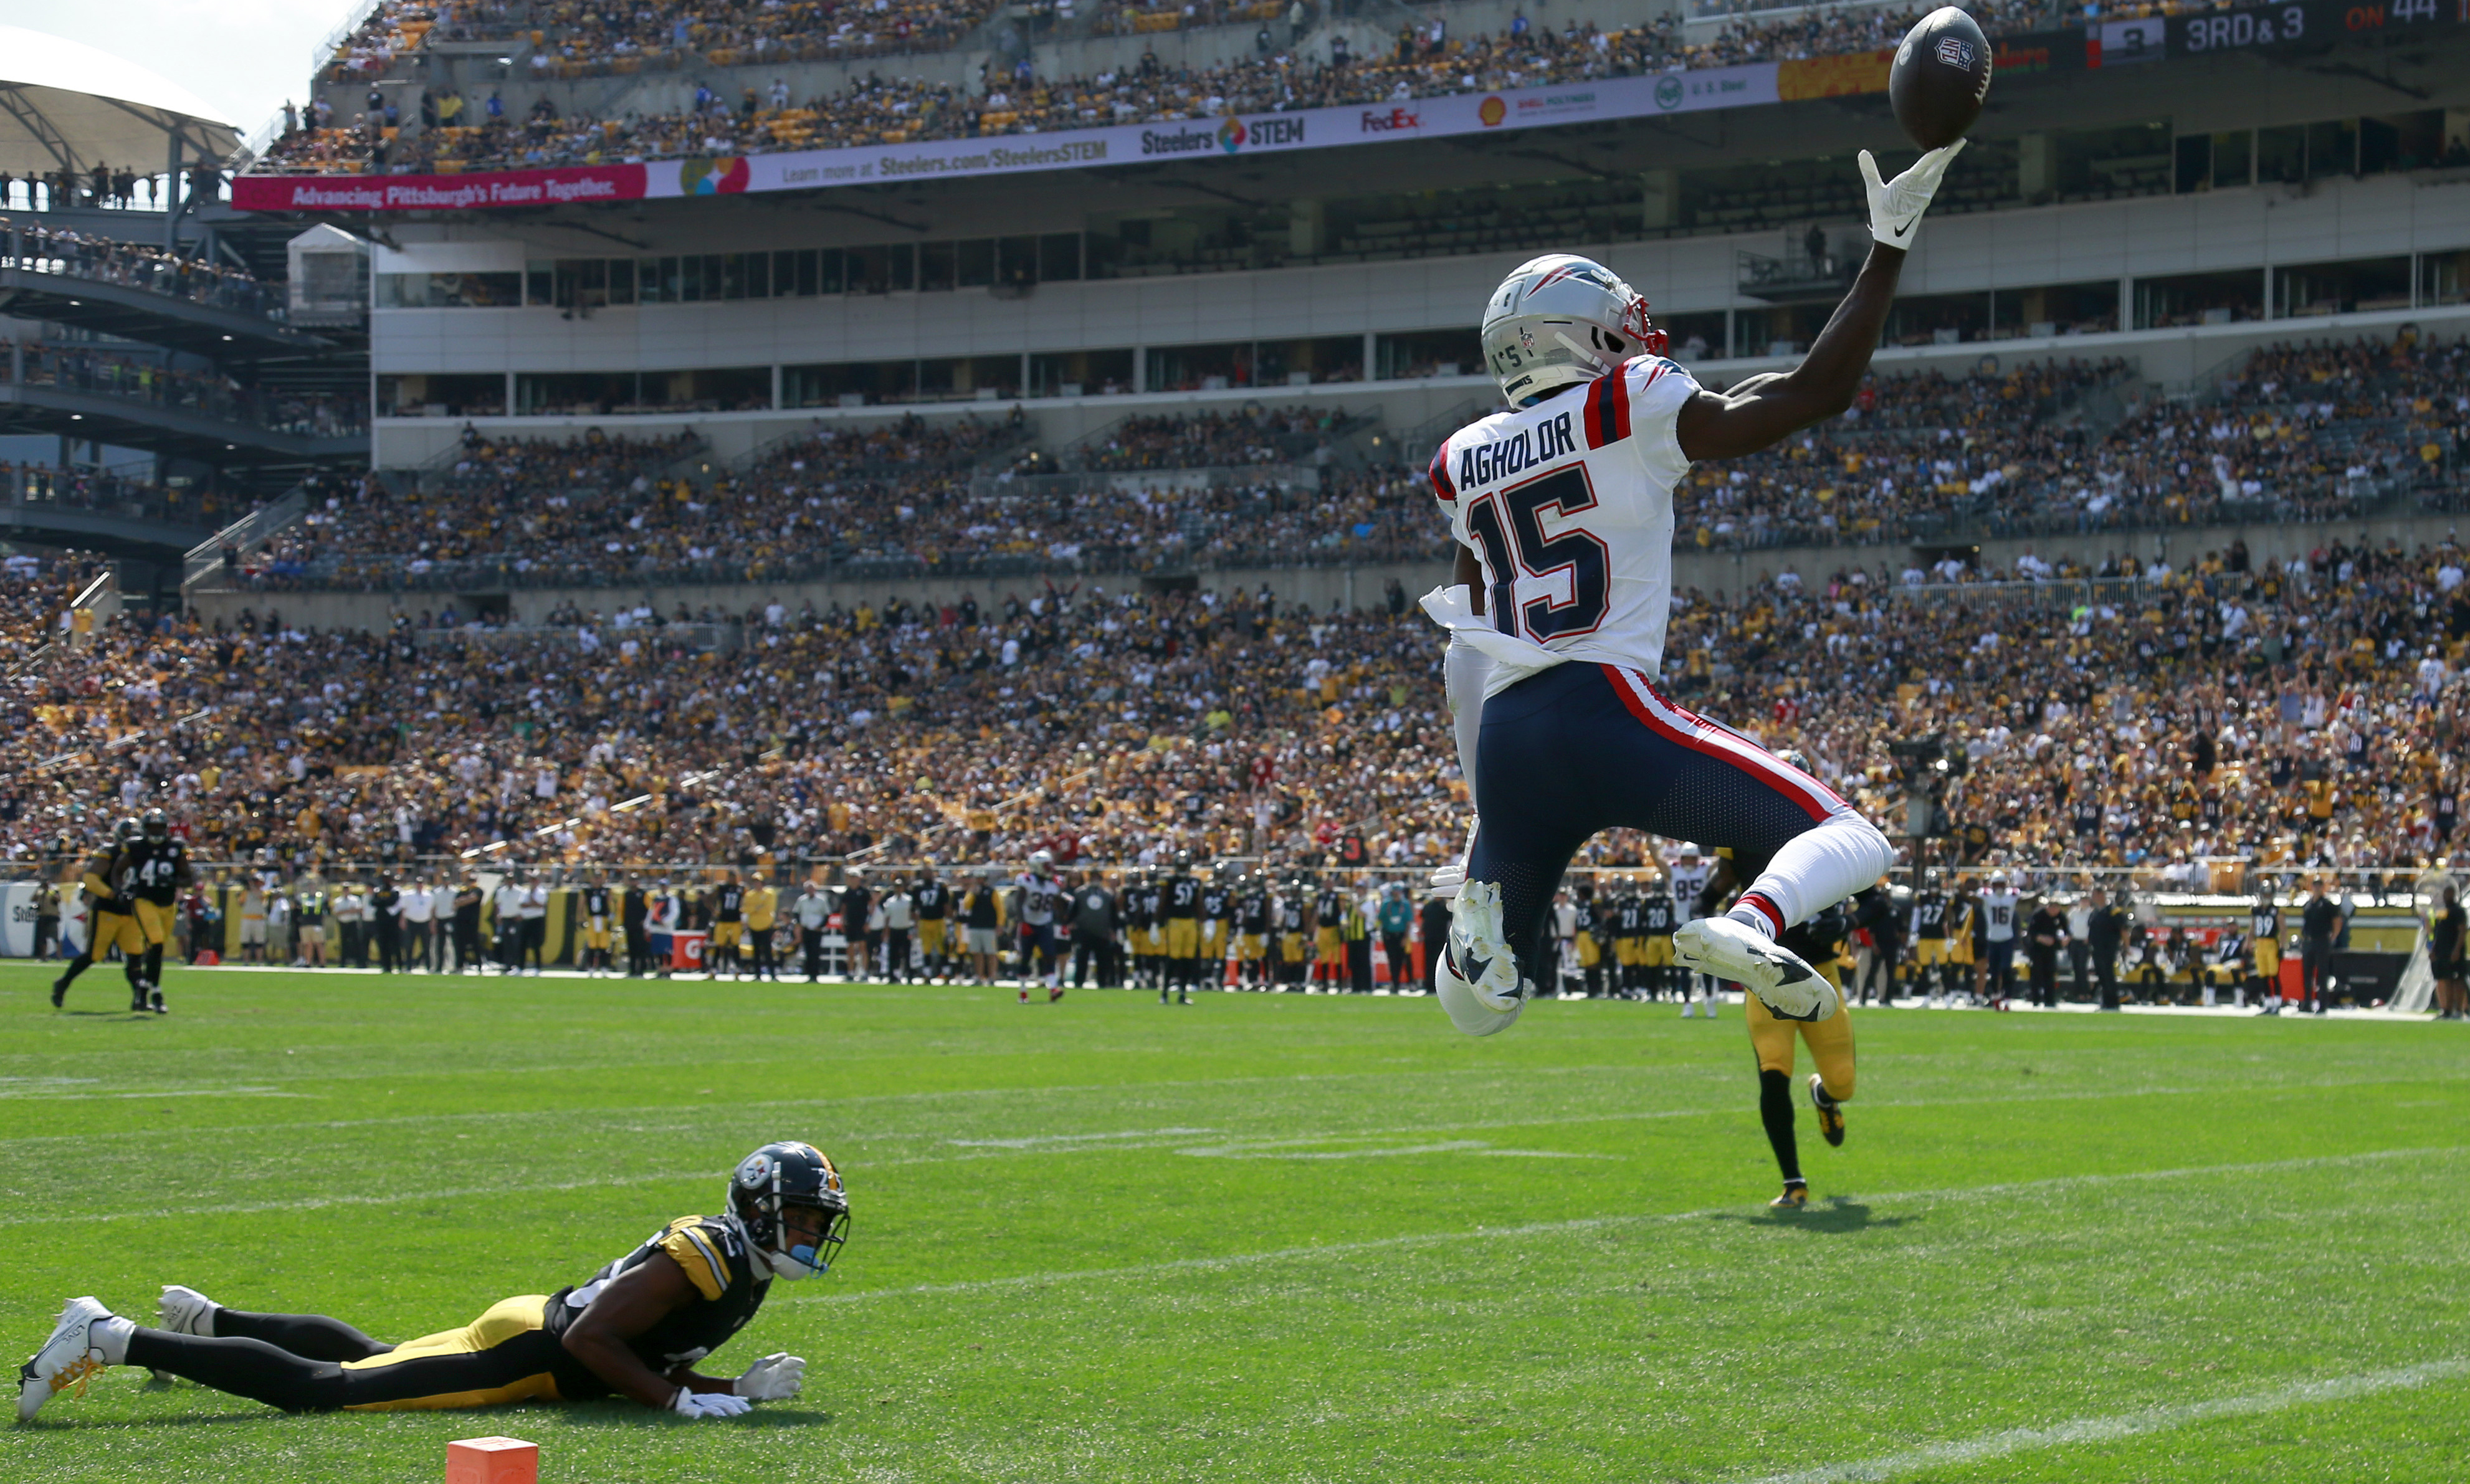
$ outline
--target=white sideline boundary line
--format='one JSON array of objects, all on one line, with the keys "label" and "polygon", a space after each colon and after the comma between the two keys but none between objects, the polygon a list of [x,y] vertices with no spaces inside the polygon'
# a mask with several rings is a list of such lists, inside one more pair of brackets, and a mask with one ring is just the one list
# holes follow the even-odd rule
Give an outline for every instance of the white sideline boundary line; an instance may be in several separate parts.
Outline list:
[{"label": "white sideline boundary line", "polygon": [[2371,1373],[2295,1383],[2269,1391],[2197,1403],[2175,1403],[2109,1416],[2072,1419],[2041,1427],[2019,1427],[1801,1471],[1760,1476],[1744,1484],[1872,1484],[1921,1470],[1971,1464],[2024,1452],[2121,1440],[2221,1419],[2264,1415],[2295,1407],[2354,1399],[2470,1375],[2470,1360],[2452,1358]]},{"label": "white sideline boundary line", "polygon": [[[832,1293],[794,1294],[787,1303],[851,1304],[888,1298],[968,1294],[1082,1281],[1150,1277],[1180,1272],[1230,1270],[1276,1263],[1466,1241],[1480,1238],[1488,1241],[1565,1235],[1619,1227],[1671,1224],[1742,1214],[1738,1205],[1671,1213],[1605,1216],[1496,1228],[1415,1234],[1102,1268],[1050,1271],[991,1279]],[[2014,1194],[2097,1186],[2365,1164],[2396,1159],[2433,1158],[2470,1151],[2470,1146],[2447,1146],[2138,1171],[2056,1176],[2039,1180],[1847,1196],[1847,1200],[1869,1203],[1921,1203],[1998,1194]]]}]

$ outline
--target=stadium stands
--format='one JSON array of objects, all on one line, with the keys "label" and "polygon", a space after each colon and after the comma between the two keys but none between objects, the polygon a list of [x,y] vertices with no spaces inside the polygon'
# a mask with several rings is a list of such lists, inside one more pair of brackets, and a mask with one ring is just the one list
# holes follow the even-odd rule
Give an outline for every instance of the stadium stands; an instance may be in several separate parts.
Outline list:
[{"label": "stadium stands", "polygon": [[[1430,514],[1419,470],[1316,468],[1357,427],[1329,413],[1284,410],[1128,417],[1056,453],[1022,451],[1029,433],[1018,422],[903,423],[792,440],[732,473],[664,475],[690,447],[588,436],[567,446],[477,441],[448,473],[412,491],[400,474],[331,507],[247,571],[250,587],[424,590],[966,574],[1099,573],[1447,558],[1447,533]],[[2248,520],[2319,522],[2364,515],[2408,496],[2431,510],[2460,503],[2470,415],[2470,347],[2414,341],[2267,349],[2190,402],[2157,396],[2122,362],[2044,362],[1952,379],[1936,373],[1874,378],[1853,411],[1760,456],[1701,467],[1676,494],[1677,540],[1709,551],[2168,528]],[[1088,501],[1089,475],[1140,472],[1161,476]],[[1010,457],[1010,474],[971,477],[966,467]],[[1207,481],[1170,475],[1217,469]]]},{"label": "stadium stands", "polygon": [[[304,634],[270,612],[220,632],[171,619],[20,662],[9,684],[0,841],[21,861],[94,814],[163,800],[211,858],[383,862],[500,847],[496,859],[572,864],[740,862],[886,846],[953,859],[1014,858],[1033,846],[1119,864],[1161,847],[1302,857],[1359,828],[1382,861],[1433,863],[1455,849],[1463,819],[1437,683],[1438,634],[1402,600],[1354,614],[1311,614],[1248,593],[1136,595],[1087,584],[989,586],[982,600],[813,611],[562,613],[559,627],[515,632],[408,619],[388,634]],[[1892,741],[1939,731],[1970,761],[1948,807],[2010,862],[2163,868],[2209,859],[2366,869],[2441,852],[2436,795],[2458,785],[2470,608],[2459,549],[2353,548],[2336,541],[2275,564],[2238,547],[2092,582],[1908,588],[1883,564],[1677,604],[1666,662],[1675,691],[1776,746],[1796,745],[1876,818],[1903,818]],[[0,620],[19,656],[49,636],[79,573],[18,564],[0,579]],[[1617,863],[1637,845],[1614,835],[1591,858]],[[709,649],[678,638],[717,632],[736,638]]]},{"label": "stadium stands", "polygon": [[174,369],[155,357],[125,354],[80,344],[54,345],[37,342],[0,344],[0,383],[79,391],[247,425],[276,432],[321,438],[342,438],[364,430],[367,425],[366,399],[319,393],[256,391],[238,385],[222,374]]},{"label": "stadium stands", "polygon": [[[1849,415],[1758,457],[1700,469],[1676,504],[1681,538],[1710,548],[1923,540],[1963,533],[1996,536],[2179,526],[2246,520],[2323,521],[2364,514],[2402,491],[2418,490],[2432,506],[2456,498],[2470,424],[2470,345],[2412,340],[2268,348],[2189,402],[2159,398],[2136,387],[2121,362],[2029,366],[1999,376],[1878,378]],[[2121,391],[2143,398],[2139,408],[2101,432],[2099,412],[2126,413]]]},{"label": "stadium stands", "polygon": [[198,258],[178,256],[156,246],[15,219],[0,218],[0,267],[59,275],[138,289],[213,307],[264,314],[281,310],[281,292],[267,288],[245,269]]},{"label": "stadium stands", "polygon": [[[1783,20],[1735,21],[1708,44],[1685,43],[1671,17],[1611,33],[1588,24],[1457,37],[1442,23],[1405,28],[1386,56],[1306,58],[1282,48],[1213,68],[1167,67],[1152,52],[1132,68],[1070,79],[992,76],[980,95],[946,84],[869,77],[835,94],[796,100],[784,81],[744,85],[734,97],[699,83],[695,108],[673,116],[602,116],[581,104],[564,112],[545,93],[524,117],[511,116],[497,99],[436,98],[436,126],[414,130],[380,112],[297,121],[251,169],[260,173],[494,170],[1014,134],[1078,128],[1376,103],[1873,50],[1891,45],[1925,8],[1817,10]],[[551,37],[508,7],[501,21],[457,19],[453,35],[542,35],[523,70],[539,81],[660,66],[757,64],[952,46],[986,18],[988,6],[913,4],[838,17],[804,7],[644,8],[630,20],[579,15]],[[377,76],[432,31],[408,8],[384,7],[366,23],[369,36],[395,38],[346,50],[334,76]],[[2053,23],[2048,6],[1978,4],[1972,9],[1993,35]]]},{"label": "stadium stands", "polygon": [[[418,483],[400,474],[338,495],[243,568],[242,584],[254,590],[531,588],[971,574],[1131,573],[1247,565],[1296,566],[1441,558],[1447,536],[1430,518],[1425,488],[1413,472],[1392,466],[1316,475],[1311,489],[1240,475],[1242,468],[1310,456],[1311,447],[1349,426],[1289,410],[1251,420],[1220,415],[1127,419],[1068,460],[1087,474],[1037,475],[1054,459],[1023,457],[993,476],[969,475],[971,464],[1003,463],[1027,436],[1019,423],[967,421],[935,427],[914,418],[867,431],[817,432],[762,452],[738,471],[674,468],[700,447],[689,441],[629,442],[594,433],[565,445],[472,440],[452,467]],[[1104,477],[1116,471],[1185,472],[1204,464],[1231,469],[1227,483],[1167,479],[1123,488]]]}]

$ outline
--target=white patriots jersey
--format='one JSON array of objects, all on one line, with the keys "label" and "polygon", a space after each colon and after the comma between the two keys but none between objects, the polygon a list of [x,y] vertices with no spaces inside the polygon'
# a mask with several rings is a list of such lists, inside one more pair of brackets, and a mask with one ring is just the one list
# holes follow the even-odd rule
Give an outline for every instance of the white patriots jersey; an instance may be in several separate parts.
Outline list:
[{"label": "white patriots jersey", "polygon": [[1452,624],[1497,659],[1489,694],[1567,660],[1607,662],[1658,675],[1669,617],[1674,489],[1689,471],[1675,431],[1678,410],[1699,388],[1689,373],[1668,359],[1645,356],[1526,408],[1501,411],[1456,432],[1433,454],[1429,476],[1456,540],[1475,553],[1483,569],[1486,635]]},{"label": "white patriots jersey", "polygon": [[1683,916],[1693,916],[1701,910],[1700,903],[1713,875],[1713,864],[1703,858],[1695,865],[1677,863],[1668,868],[1667,874],[1672,893]]},{"label": "white patriots jersey", "polygon": [[1022,920],[1033,927],[1052,924],[1062,891],[1060,880],[1054,876],[1023,871],[1014,879],[1021,892]]},{"label": "white patriots jersey", "polygon": [[2001,892],[1992,890],[1984,892],[1980,898],[1987,941],[1994,942],[2010,941],[2016,937],[2020,909],[2020,894],[2013,891]]}]

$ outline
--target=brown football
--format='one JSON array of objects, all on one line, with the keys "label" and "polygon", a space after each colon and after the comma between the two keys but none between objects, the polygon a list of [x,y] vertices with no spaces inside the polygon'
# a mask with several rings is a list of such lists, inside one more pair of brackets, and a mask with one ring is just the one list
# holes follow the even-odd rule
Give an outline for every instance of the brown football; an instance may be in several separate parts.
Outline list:
[{"label": "brown football", "polygon": [[1910,29],[1896,52],[1889,78],[1890,102],[1895,116],[1906,134],[1924,150],[1938,149],[1962,137],[1981,114],[1992,74],[1991,47],[1977,22],[1963,10],[1947,5],[1926,15]]}]

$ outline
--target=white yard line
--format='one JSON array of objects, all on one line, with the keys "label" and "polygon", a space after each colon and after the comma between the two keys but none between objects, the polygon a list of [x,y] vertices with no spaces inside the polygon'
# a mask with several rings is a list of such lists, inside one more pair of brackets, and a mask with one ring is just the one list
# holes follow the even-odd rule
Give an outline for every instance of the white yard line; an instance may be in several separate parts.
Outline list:
[{"label": "white yard line", "polygon": [[1918,1471],[1961,1466],[2039,1450],[2115,1441],[2217,1420],[2268,1414],[2295,1407],[2354,1399],[2469,1376],[2470,1361],[2455,1357],[2384,1371],[2295,1383],[2266,1392],[2209,1401],[2170,1404],[2105,1417],[2077,1418],[2039,1427],[2019,1427],[1806,1470],[1761,1476],[1745,1484],[1871,1484]]},{"label": "white yard line", "polygon": [[[170,1139],[444,1125],[480,1125],[588,1121],[625,1132],[689,1131],[690,1125],[654,1122],[654,1127],[626,1126],[645,1121],[642,1109],[583,1107],[423,1114],[361,1119],[305,1119],[275,1124],[138,1129],[91,1129],[66,1134],[0,1137],[0,1148],[134,1139],[156,1145]],[[1861,1099],[1858,1109],[1926,1109],[1996,1104],[2028,1104],[2155,1097],[2215,1096],[2233,1089],[2246,1096],[2395,1085],[2439,1085],[2470,1081],[2470,1078],[2400,1075],[2253,1084],[2227,1080],[2215,1085],[2130,1085],[2050,1092],[2015,1092],[1969,1098]],[[1444,1068],[1428,1072],[1224,1078],[1129,1084],[1005,1088],[719,1103],[672,1102],[660,1106],[661,1118],[717,1105],[737,1112],[850,1106],[1013,1093],[1028,1098],[1061,1092],[1089,1092],[1354,1079],[1381,1076],[1459,1075]],[[1483,1128],[1502,1128],[1724,1116],[1742,1112],[1749,1104],[1729,1097],[1709,1105],[1441,1125],[1387,1131],[1396,1136]],[[932,1142],[967,1147],[1030,1147],[1032,1140],[964,1140],[930,1131],[877,1131],[826,1136],[826,1143]],[[53,1093],[0,1088],[0,1097],[59,1101],[102,1097],[144,1099],[149,1092]],[[1076,1141],[1143,1137],[1132,1134],[1046,1136],[1037,1152],[1070,1153]],[[318,1096],[252,1087],[230,1090],[237,1096],[312,1098]],[[1636,1069],[1583,1066],[1534,1069],[1538,1076]],[[52,1082],[95,1084],[96,1078],[54,1078]],[[221,1090],[201,1088],[185,1096],[218,1096]],[[1327,1136],[1332,1139],[1371,1135],[1360,1130]]]}]

